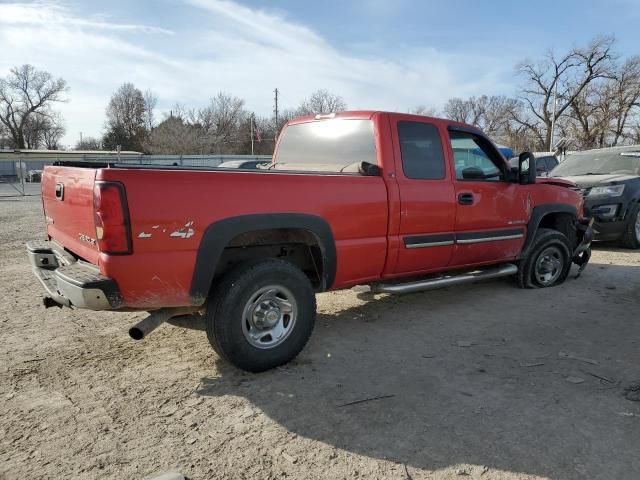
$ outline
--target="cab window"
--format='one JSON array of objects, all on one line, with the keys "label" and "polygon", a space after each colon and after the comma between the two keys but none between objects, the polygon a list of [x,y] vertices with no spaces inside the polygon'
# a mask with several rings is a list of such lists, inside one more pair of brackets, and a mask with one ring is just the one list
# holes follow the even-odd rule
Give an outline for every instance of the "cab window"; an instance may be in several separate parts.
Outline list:
[{"label": "cab window", "polygon": [[496,151],[491,147],[490,143],[480,136],[471,133],[459,131],[450,131],[450,138],[455,164],[456,179],[463,181],[501,181],[505,179],[502,163]]}]

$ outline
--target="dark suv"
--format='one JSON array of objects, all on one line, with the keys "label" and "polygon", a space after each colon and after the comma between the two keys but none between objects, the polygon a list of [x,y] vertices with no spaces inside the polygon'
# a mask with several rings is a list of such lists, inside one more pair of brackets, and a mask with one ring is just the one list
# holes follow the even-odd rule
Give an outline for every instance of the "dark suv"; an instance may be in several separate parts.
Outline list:
[{"label": "dark suv", "polygon": [[593,150],[571,154],[551,172],[551,177],[564,177],[574,182],[579,186],[585,201],[585,214],[595,217],[595,231],[597,240],[618,240],[624,247],[636,249],[640,248],[640,146]]}]

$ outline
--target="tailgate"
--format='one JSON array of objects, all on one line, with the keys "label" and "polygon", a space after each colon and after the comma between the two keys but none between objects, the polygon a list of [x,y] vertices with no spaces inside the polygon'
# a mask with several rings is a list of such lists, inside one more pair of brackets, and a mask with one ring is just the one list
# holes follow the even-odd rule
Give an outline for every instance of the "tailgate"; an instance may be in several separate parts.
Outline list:
[{"label": "tailgate", "polygon": [[93,191],[94,181],[97,170],[89,168],[58,166],[47,166],[44,170],[42,181],[42,196],[48,234],[53,240],[81,258],[94,264],[98,264],[99,250],[96,241],[96,234],[93,209]]}]

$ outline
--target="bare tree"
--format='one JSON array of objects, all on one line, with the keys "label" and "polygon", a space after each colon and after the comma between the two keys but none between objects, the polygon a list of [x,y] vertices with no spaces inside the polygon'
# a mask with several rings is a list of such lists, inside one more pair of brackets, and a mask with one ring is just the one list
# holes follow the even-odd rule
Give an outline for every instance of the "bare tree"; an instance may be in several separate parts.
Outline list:
[{"label": "bare tree", "polygon": [[610,83],[608,91],[609,95],[612,101],[614,115],[611,129],[612,139],[612,144],[615,145],[623,138],[628,137],[628,132],[629,122],[634,116],[637,122],[637,116],[640,109],[640,57],[636,57],[629,58],[618,71],[614,80]]},{"label": "bare tree", "polygon": [[8,134],[8,132],[4,125],[5,124],[0,123],[0,149],[6,148],[9,147],[13,145],[13,141]]},{"label": "bare tree", "polygon": [[93,151],[97,151],[102,150],[102,145],[100,140],[96,138],[92,137],[85,137],[80,141],[78,141],[75,145],[74,149],[77,150]]},{"label": "bare tree", "polygon": [[427,116],[430,117],[434,117],[438,116],[438,111],[436,108],[432,107],[428,107],[422,104],[421,104],[411,109],[410,108],[409,113],[417,115]]},{"label": "bare tree", "polygon": [[155,126],[154,111],[157,105],[158,99],[157,95],[152,92],[151,90],[147,89],[144,93],[144,113],[145,125],[146,129],[150,132]]},{"label": "bare tree", "polygon": [[[27,64],[12,68],[8,76],[0,79],[0,122],[12,140],[16,148],[28,148],[26,129],[36,124],[41,126],[45,124],[45,119],[53,117],[52,104],[65,101],[64,94],[68,89],[66,83],[62,78],[54,79],[49,72],[37,70],[34,66]],[[56,122],[49,122],[51,126]]]},{"label": "bare tree", "polygon": [[61,145],[60,143],[66,132],[66,130],[63,119],[59,115],[55,114],[46,119],[45,126],[47,127],[42,130],[41,138],[42,144],[46,149],[55,150],[61,149]]},{"label": "bare tree", "polygon": [[196,153],[200,154],[213,153],[219,154],[232,153],[247,153],[242,150],[242,145],[250,141],[250,134],[243,131],[249,115],[244,108],[244,100],[224,92],[220,92],[212,98],[207,106],[199,109],[191,109],[179,104],[173,107],[169,116],[155,128],[153,128],[145,145],[147,150],[153,153],[178,154]]},{"label": "bare tree", "polygon": [[145,128],[145,102],[143,93],[131,83],[125,83],[112,95],[106,111],[108,125],[113,127],[118,126],[124,128],[127,134],[132,137],[137,135],[141,130]]},{"label": "bare tree", "polygon": [[636,116],[640,106],[640,58],[632,57],[612,71],[612,77],[600,80],[589,85],[571,103],[567,120],[561,124],[561,128],[571,136],[578,148],[591,148],[609,146],[614,146],[628,138],[630,125]]},{"label": "bare tree", "polygon": [[526,108],[520,115],[514,117],[514,120],[531,132],[538,140],[539,148],[551,149],[553,126],[565,113],[591,83],[600,78],[611,78],[615,55],[612,50],[615,42],[614,37],[597,37],[585,48],[574,48],[560,57],[550,50],[541,62],[525,61],[516,68],[526,81],[522,90],[522,100]]},{"label": "bare tree", "polygon": [[153,154],[181,155],[186,154],[196,154],[201,153],[201,142],[199,130],[193,125],[186,122],[181,117],[170,115],[151,131],[147,141],[146,149]]},{"label": "bare tree", "polygon": [[60,141],[65,133],[64,121],[59,114],[53,112],[47,115],[36,113],[30,115],[23,128],[24,136],[25,148],[32,149],[44,148],[54,150],[60,149]]},{"label": "bare tree", "polygon": [[113,94],[107,107],[106,112],[107,119],[106,123],[107,131],[102,142],[106,147],[114,150],[119,144],[122,149],[141,151],[149,131],[149,126],[153,124],[153,110],[158,98],[149,90],[145,94],[131,83],[125,83]]},{"label": "bare tree", "polygon": [[240,125],[246,118],[248,114],[244,108],[244,100],[221,91],[220,93],[211,99],[209,105],[190,114],[192,123],[198,126],[200,131],[203,147],[207,152],[226,153],[234,150],[234,145],[239,141],[238,136]]},{"label": "bare tree", "polygon": [[473,104],[476,97],[466,100],[456,97],[448,100],[443,109],[443,113],[448,119],[459,122],[476,125],[480,118],[474,114],[474,108]]},{"label": "bare tree", "polygon": [[321,89],[314,92],[306,99],[302,101],[296,112],[298,115],[321,114],[327,114],[347,110],[347,105],[343,98],[324,89]]},{"label": "bare tree", "polygon": [[473,125],[481,129],[489,135],[494,137],[501,138],[507,136],[512,132],[511,123],[514,113],[518,111],[520,106],[517,100],[503,96],[489,96],[483,95],[479,97],[471,97],[467,99],[455,98],[450,99],[444,106],[444,115],[448,118],[452,120]]}]

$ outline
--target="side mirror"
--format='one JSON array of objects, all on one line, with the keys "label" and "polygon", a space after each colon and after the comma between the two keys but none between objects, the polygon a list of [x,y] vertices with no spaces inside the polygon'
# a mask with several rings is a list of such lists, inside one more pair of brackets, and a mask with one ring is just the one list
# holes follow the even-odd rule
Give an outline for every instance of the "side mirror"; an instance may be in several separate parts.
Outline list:
[{"label": "side mirror", "polygon": [[359,165],[359,170],[362,175],[367,176],[381,176],[382,172],[379,166],[365,161]]},{"label": "side mirror", "polygon": [[536,183],[536,176],[535,159],[534,155],[530,152],[524,152],[519,155],[519,159],[518,174],[519,183],[523,185]]},{"label": "side mirror", "polygon": [[461,173],[462,173],[462,178],[466,180],[484,180],[485,176],[483,170],[477,167],[473,166],[469,167],[463,169]]}]

